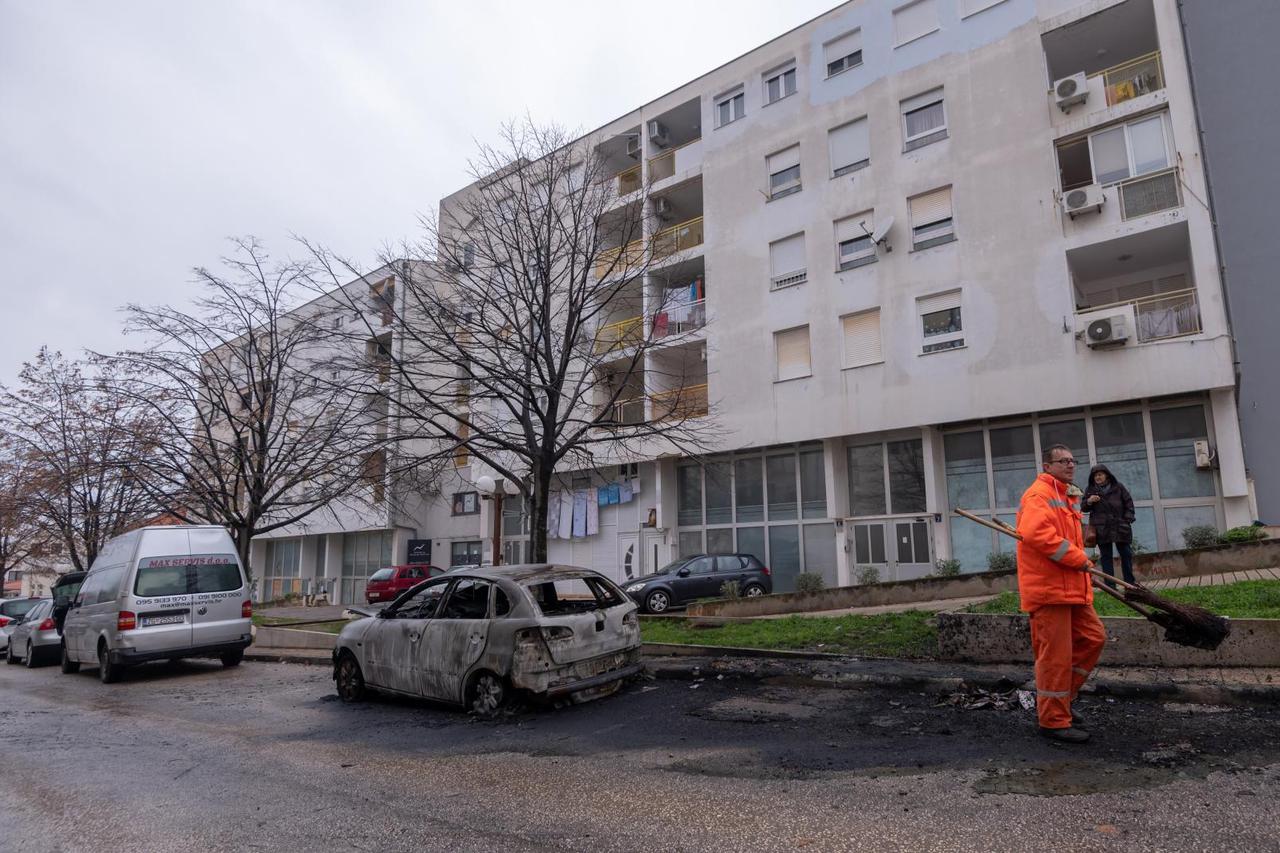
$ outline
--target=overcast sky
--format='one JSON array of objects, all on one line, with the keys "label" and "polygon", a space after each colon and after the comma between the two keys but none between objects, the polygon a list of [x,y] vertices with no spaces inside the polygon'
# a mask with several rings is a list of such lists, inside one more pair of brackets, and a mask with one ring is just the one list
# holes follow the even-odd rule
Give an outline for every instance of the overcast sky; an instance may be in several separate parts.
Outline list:
[{"label": "overcast sky", "polygon": [[216,264],[231,235],[256,235],[281,257],[295,251],[287,235],[299,234],[370,262],[381,245],[416,235],[416,216],[467,183],[467,162],[478,140],[492,141],[501,122],[525,114],[586,132],[835,6],[839,0],[651,0],[631,4],[570,0],[432,2],[428,0],[302,0],[175,2],[168,0],[0,0],[0,382],[9,383],[43,343],[69,353],[122,346],[120,306],[128,302],[183,303],[191,293],[191,267]]}]

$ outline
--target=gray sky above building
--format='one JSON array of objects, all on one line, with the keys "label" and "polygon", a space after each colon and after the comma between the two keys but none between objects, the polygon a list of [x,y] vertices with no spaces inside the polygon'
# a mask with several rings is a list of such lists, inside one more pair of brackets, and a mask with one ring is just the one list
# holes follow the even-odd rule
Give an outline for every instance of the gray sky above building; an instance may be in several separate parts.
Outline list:
[{"label": "gray sky above building", "polygon": [[650,0],[640,7],[577,0],[343,3],[336,0],[221,0],[217,2],[0,0],[0,281],[3,287],[0,382],[9,383],[43,343],[70,354],[124,346],[119,307],[128,302],[183,304],[191,295],[191,267],[215,265],[232,235],[256,235],[280,258],[296,252],[289,235],[302,235],[370,263],[381,246],[418,235],[417,216],[468,181],[467,164],[477,141],[493,141],[502,122],[525,115],[586,132],[831,8],[837,0],[797,0],[783,5],[756,0]]}]

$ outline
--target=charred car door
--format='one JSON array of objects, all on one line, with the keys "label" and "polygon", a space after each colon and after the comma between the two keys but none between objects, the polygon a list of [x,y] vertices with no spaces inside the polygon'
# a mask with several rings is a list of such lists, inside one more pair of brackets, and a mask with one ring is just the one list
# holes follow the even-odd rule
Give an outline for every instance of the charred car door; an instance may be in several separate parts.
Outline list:
[{"label": "charred car door", "polygon": [[371,685],[407,693],[418,694],[419,669],[423,646],[423,630],[434,615],[452,579],[441,579],[424,585],[380,612],[365,635],[363,641],[366,679]]},{"label": "charred car door", "polygon": [[436,615],[424,628],[420,660],[422,665],[418,690],[425,697],[452,702],[463,702],[463,686],[467,675],[483,654],[488,639],[489,621],[489,606],[492,584],[486,580],[465,577],[457,580]]}]

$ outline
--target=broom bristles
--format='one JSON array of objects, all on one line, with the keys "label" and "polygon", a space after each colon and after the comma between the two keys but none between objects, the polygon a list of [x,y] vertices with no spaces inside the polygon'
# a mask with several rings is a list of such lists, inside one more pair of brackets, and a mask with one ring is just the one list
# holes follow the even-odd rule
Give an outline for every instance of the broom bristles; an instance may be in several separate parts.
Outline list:
[{"label": "broom bristles", "polygon": [[1125,599],[1151,608],[1155,611],[1148,618],[1165,629],[1165,639],[1176,644],[1208,650],[1215,650],[1230,634],[1230,624],[1228,620],[1198,606],[1172,602],[1143,587],[1125,588],[1124,595]]}]

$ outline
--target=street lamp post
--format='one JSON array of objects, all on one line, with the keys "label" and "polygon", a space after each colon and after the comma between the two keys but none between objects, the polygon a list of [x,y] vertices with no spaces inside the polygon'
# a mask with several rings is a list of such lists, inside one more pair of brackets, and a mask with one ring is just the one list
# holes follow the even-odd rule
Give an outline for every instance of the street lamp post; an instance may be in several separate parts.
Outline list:
[{"label": "street lamp post", "polygon": [[502,478],[496,478],[486,475],[477,477],[474,483],[483,500],[493,501],[492,543],[492,565],[497,566],[501,564],[502,507],[505,496],[516,496],[519,492],[518,486]]}]

